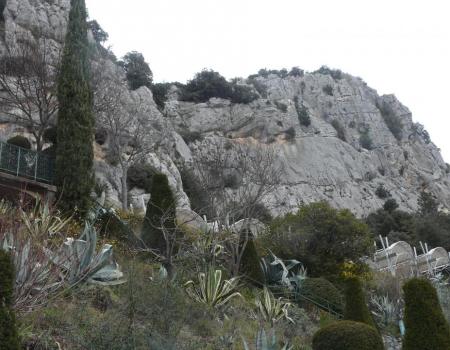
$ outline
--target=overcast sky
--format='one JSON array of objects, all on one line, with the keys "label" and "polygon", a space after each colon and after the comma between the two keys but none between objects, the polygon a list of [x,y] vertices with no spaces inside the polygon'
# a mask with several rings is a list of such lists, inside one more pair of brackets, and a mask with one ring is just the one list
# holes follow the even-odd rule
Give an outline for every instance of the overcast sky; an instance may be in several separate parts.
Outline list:
[{"label": "overcast sky", "polygon": [[339,0],[139,0],[86,0],[90,17],[97,20],[110,36],[109,44],[119,58],[129,51],[135,50],[143,53],[153,72],[155,81],[186,81],[203,68],[212,68],[228,78],[240,76],[245,77],[264,67],[274,69],[297,66],[308,71],[315,70],[324,64],[361,77],[381,94],[393,93],[412,111],[414,120],[424,124],[437,146],[441,148],[445,161],[450,162],[450,114],[449,110],[450,90],[450,0]]}]

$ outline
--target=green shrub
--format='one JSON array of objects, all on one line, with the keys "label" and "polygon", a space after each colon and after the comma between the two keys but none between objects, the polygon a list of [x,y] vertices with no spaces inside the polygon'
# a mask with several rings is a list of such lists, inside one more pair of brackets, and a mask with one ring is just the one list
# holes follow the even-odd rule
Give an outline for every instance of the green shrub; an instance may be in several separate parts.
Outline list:
[{"label": "green shrub", "polygon": [[311,124],[311,120],[307,109],[304,105],[299,102],[299,100],[298,96],[295,96],[294,99],[295,108],[298,116],[299,122],[302,125],[307,127]]},{"label": "green shrub", "polygon": [[333,96],[333,87],[329,84],[326,85],[322,88],[323,92],[330,96]]},{"label": "green shrub", "polygon": [[153,93],[153,98],[160,111],[164,110],[165,104],[167,100],[167,94],[169,90],[172,85],[172,83],[156,83],[158,84],[153,84],[151,87],[152,95]]},{"label": "green shrub", "polygon": [[372,150],[373,148],[373,143],[372,138],[371,138],[369,129],[367,129],[363,131],[362,130],[359,141],[361,146],[362,147],[368,150]]},{"label": "green shrub", "polygon": [[[260,266],[260,259],[257,252],[255,245],[254,240],[249,232],[249,237],[247,242],[245,246],[241,261],[240,270],[251,283],[259,286],[264,284],[264,276],[262,270]],[[241,237],[245,237],[245,233],[241,233]],[[243,245],[244,242],[240,243]]]},{"label": "green shrub", "polygon": [[286,140],[290,141],[295,139],[296,135],[296,132],[294,127],[292,127],[288,128],[285,132],[286,136]]},{"label": "green shrub", "polygon": [[332,283],[327,280],[323,278],[308,278],[302,282],[299,292],[300,294],[325,307],[330,308],[334,311],[338,313],[342,313],[344,309],[344,299],[342,294]]},{"label": "green shrub", "polygon": [[330,67],[325,66],[321,66],[319,69],[314,72],[313,73],[313,74],[317,73],[325,75],[329,75],[332,76],[333,79],[338,80],[342,79],[342,71],[340,70],[336,70],[328,68]]},{"label": "green shrub", "polygon": [[243,104],[248,104],[252,102],[257,99],[258,99],[258,96],[250,86],[235,84],[237,83],[232,83],[231,86],[231,94],[229,98],[232,103]]},{"label": "green shrub", "polygon": [[345,260],[359,261],[360,257],[368,254],[373,246],[373,242],[369,228],[365,223],[358,219],[348,210],[340,210],[333,208],[326,202],[319,202],[302,206],[297,213],[285,215],[274,219],[271,225],[270,235],[268,235],[265,244],[274,254],[283,259],[295,259],[302,262],[307,268],[311,276],[334,276],[340,273],[339,267]]},{"label": "green shrub", "polygon": [[0,22],[4,22],[4,18],[3,13],[6,6],[7,0],[0,0]]},{"label": "green shrub", "polygon": [[147,192],[150,192],[152,185],[152,181],[153,175],[157,172],[150,165],[146,164],[142,164],[138,163],[131,166],[128,170],[128,178],[127,176],[128,188],[132,189],[135,187],[143,189]]},{"label": "green shrub", "polygon": [[415,278],[407,282],[403,287],[405,299],[405,322],[406,332],[403,343],[403,350],[450,349],[450,328],[442,312],[436,291],[428,280]]},{"label": "green shrub", "polygon": [[144,86],[151,88],[153,78],[153,74],[148,64],[145,60],[144,56],[140,53],[135,51],[131,51],[125,55],[121,64],[125,70],[126,76],[129,86],[131,90],[136,90],[141,87]]},{"label": "green shrub", "polygon": [[335,130],[336,130],[338,138],[345,142],[346,141],[345,130],[341,123],[337,119],[333,119],[331,123]]},{"label": "green shrub", "polygon": [[384,350],[383,342],[377,331],[373,328],[363,323],[351,321],[338,321],[322,328],[313,336],[313,350]]},{"label": "green shrub", "polygon": [[32,146],[29,140],[25,137],[20,135],[17,135],[7,140],[7,143],[23,148],[27,149],[31,149],[32,147]]},{"label": "green shrub", "polygon": [[377,188],[375,192],[378,198],[383,199],[385,199],[391,196],[390,192],[385,188],[383,184],[380,184]]},{"label": "green shrub", "polygon": [[345,282],[346,286],[345,291],[345,304],[344,319],[347,320],[365,323],[366,324],[374,328],[377,328],[371,314],[368,308],[365,295],[362,286],[360,279],[357,277],[348,277]]},{"label": "green shrub", "polygon": [[217,72],[210,70],[203,70],[203,71],[195,75],[194,79],[190,80],[184,88],[181,95],[180,100],[185,101],[198,103],[207,102],[210,98],[214,97],[226,99],[231,96],[231,87],[227,80]]},{"label": "green shrub", "polygon": [[87,23],[88,27],[91,31],[96,42],[100,44],[101,44],[107,41],[109,37],[108,33],[105,31],[103,29],[100,25],[96,20],[92,20]]},{"label": "green shrub", "polygon": [[151,197],[148,203],[146,214],[143,224],[142,231],[142,239],[146,246],[163,252],[165,249],[165,243],[164,234],[162,230],[162,225],[171,235],[175,229],[176,212],[176,202],[174,198],[168,182],[167,176],[163,174],[155,174],[153,177],[151,191],[150,190]]},{"label": "green shrub", "polygon": [[290,76],[297,77],[303,77],[304,75],[304,71],[298,67],[294,67],[289,71],[288,75]]},{"label": "green shrub", "polygon": [[56,145],[57,139],[57,127],[55,126],[49,128],[44,131],[44,136],[43,134],[44,141],[48,143],[53,143],[51,144]]},{"label": "green shrub", "polygon": [[15,278],[14,268],[10,254],[6,253],[4,250],[0,249],[0,349],[5,350],[19,350],[19,342],[14,312],[12,308],[13,300],[13,289]]},{"label": "green shrub", "polygon": [[399,206],[395,199],[391,198],[387,200],[386,200],[383,206],[383,209],[388,212],[391,213],[396,210]]},{"label": "green shrub", "polygon": [[262,98],[267,98],[268,96],[267,90],[267,86],[262,82],[259,80],[257,80],[257,76],[250,76],[247,80],[248,83],[252,85]]}]

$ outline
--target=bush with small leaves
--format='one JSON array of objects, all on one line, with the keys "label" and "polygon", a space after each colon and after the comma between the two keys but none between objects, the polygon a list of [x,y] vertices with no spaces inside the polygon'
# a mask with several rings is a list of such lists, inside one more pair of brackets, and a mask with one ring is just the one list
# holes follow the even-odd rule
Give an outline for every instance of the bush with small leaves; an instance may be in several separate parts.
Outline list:
[{"label": "bush with small leaves", "polygon": [[132,189],[135,187],[143,189],[147,192],[150,192],[152,185],[152,181],[153,175],[157,172],[150,165],[146,164],[133,164],[128,170],[128,175],[127,179],[128,183],[128,188]]},{"label": "bush with small leaves", "polygon": [[281,112],[286,113],[288,108],[286,104],[278,101],[275,101],[275,106],[276,106],[278,110],[283,111]]},{"label": "bush with small leaves", "polygon": [[290,141],[295,139],[296,135],[296,132],[294,127],[291,127],[285,131],[286,139],[286,140]]},{"label": "bush with small leaves", "polygon": [[361,147],[362,147],[368,150],[372,150],[373,148],[373,143],[372,139],[370,135],[370,131],[367,129],[362,132],[361,131],[360,139],[359,139]]},{"label": "bush with small leaves", "polygon": [[300,124],[307,127],[311,125],[311,121],[308,110],[307,109],[303,104],[299,102],[299,100],[298,96],[295,96],[294,99],[295,108],[297,113]]},{"label": "bush with small leaves", "polygon": [[399,206],[395,199],[392,198],[387,200],[386,201],[383,206],[383,209],[388,212],[391,213],[396,210]]},{"label": "bush with small leaves", "polygon": [[374,328],[377,328],[371,314],[368,308],[365,295],[361,283],[360,279],[357,277],[348,277],[345,282],[346,286],[345,291],[345,306],[344,319],[347,320],[365,323],[366,324]]},{"label": "bush with small leaves", "polygon": [[338,80],[342,79],[342,71],[340,70],[336,70],[328,68],[330,67],[325,66],[321,66],[317,71],[313,72],[313,74],[317,73],[325,75],[330,75],[333,79]]},{"label": "bush with small leaves", "polygon": [[288,76],[299,77],[303,77],[304,75],[304,71],[298,67],[294,67],[289,71]]},{"label": "bush with small leaves", "polygon": [[333,88],[330,84],[326,84],[328,85],[323,86],[322,91],[323,89],[323,92],[330,96],[333,96]]},{"label": "bush with small leaves", "polygon": [[123,59],[121,63],[125,71],[127,80],[129,84],[130,90],[136,90],[141,87],[145,86],[151,89],[153,77],[153,74],[148,64],[145,60],[144,56],[140,52],[133,51],[126,54]]},{"label": "bush with small leaves", "polygon": [[385,188],[383,184],[380,184],[377,188],[375,192],[378,198],[383,199],[385,199],[391,196],[390,192]]},{"label": "bush with small leaves", "polygon": [[405,298],[405,324],[406,332],[403,344],[403,350],[450,349],[450,328],[443,314],[436,291],[430,282],[424,279],[414,278],[407,282],[403,287]]},{"label": "bush with small leaves", "polygon": [[363,323],[351,321],[338,321],[326,326],[314,334],[312,346],[313,350],[384,350],[384,347],[382,339],[378,332],[373,328]]},{"label": "bush with small leaves", "polygon": [[301,287],[297,292],[299,295],[299,301],[303,301],[300,296],[303,296],[317,304],[321,305],[325,308],[328,308],[338,313],[342,313],[344,309],[344,299],[342,294],[332,283],[327,280],[323,278],[307,278],[301,283]]}]

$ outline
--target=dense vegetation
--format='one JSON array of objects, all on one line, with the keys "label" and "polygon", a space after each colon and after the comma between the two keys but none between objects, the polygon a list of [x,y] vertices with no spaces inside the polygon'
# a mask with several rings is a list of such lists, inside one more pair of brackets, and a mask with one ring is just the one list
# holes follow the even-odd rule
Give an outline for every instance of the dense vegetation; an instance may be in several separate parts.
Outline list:
[{"label": "dense vegetation", "polygon": [[214,97],[219,98],[228,99],[233,103],[237,103],[248,104],[258,98],[258,95],[254,92],[252,88],[246,85],[241,85],[236,82],[238,81],[229,82],[222,76],[219,73],[212,70],[204,70],[201,72],[196,74],[194,78],[187,83],[182,89],[180,100],[185,101],[198,103],[205,102]]},{"label": "dense vegetation", "polygon": [[58,82],[58,97],[59,103],[56,166],[56,182],[59,192],[59,205],[63,211],[72,212],[76,207],[83,215],[89,209],[90,196],[94,182],[92,170],[93,162],[93,152],[94,118],[92,110],[92,93],[90,85],[90,74],[89,45],[87,37],[86,9],[84,0],[74,0],[70,11],[68,27]]}]

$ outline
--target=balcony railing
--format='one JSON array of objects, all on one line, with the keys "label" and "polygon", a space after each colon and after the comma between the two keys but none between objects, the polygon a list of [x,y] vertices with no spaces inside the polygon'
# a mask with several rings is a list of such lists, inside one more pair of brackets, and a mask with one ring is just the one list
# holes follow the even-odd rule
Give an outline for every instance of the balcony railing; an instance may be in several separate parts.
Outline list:
[{"label": "balcony railing", "polygon": [[30,150],[10,144],[0,141],[0,171],[3,172],[22,177],[49,184],[53,184],[54,172],[54,158],[49,155]]}]

